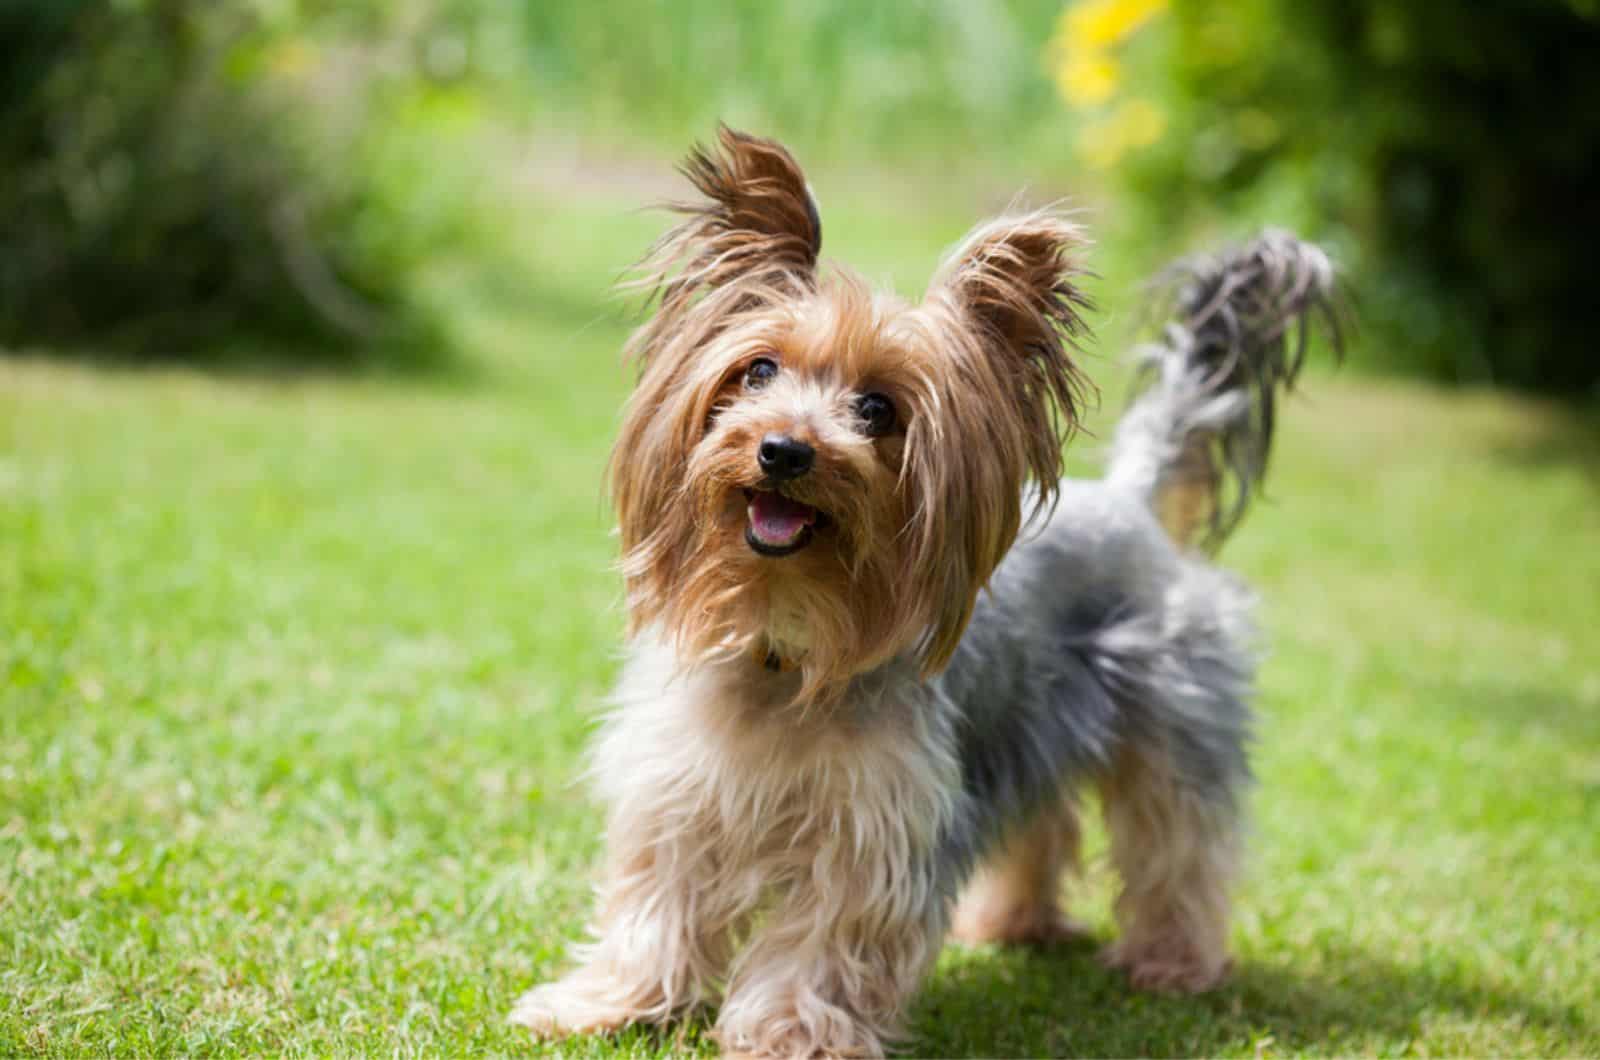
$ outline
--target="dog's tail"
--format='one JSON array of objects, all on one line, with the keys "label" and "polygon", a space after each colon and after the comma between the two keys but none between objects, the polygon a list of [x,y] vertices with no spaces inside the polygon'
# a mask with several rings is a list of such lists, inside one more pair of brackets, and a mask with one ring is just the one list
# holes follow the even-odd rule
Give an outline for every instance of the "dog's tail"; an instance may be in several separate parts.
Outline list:
[{"label": "dog's tail", "polygon": [[1107,474],[1110,483],[1140,494],[1180,546],[1215,550],[1238,523],[1266,471],[1274,425],[1277,390],[1290,388],[1303,362],[1313,323],[1324,322],[1336,355],[1342,351],[1340,321],[1334,296],[1333,269],[1325,252],[1282,231],[1269,230],[1257,238],[1218,257],[1183,260],[1168,270],[1159,286],[1174,309],[1158,341],[1142,350],[1141,389],[1116,429]]}]

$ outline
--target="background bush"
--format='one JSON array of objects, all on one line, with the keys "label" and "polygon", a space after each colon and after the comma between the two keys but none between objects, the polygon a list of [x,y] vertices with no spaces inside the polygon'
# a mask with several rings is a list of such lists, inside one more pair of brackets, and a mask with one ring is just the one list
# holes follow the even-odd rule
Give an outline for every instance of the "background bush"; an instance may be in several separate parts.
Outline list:
[{"label": "background bush", "polygon": [[396,100],[403,79],[383,70],[383,44],[389,27],[373,12],[345,4],[339,23],[279,4],[280,12],[230,0],[26,0],[0,9],[0,344],[72,343],[136,357],[220,358],[263,347],[322,360],[429,360],[442,354],[433,324],[409,284],[412,270],[444,233],[416,222],[406,190],[392,177],[393,145],[372,128],[373,115]]},{"label": "background bush", "polygon": [[1586,392],[1600,384],[1600,360],[1589,354],[1600,325],[1585,266],[1600,235],[1591,192],[1600,171],[1600,3],[1595,0],[1230,0],[913,0],[889,7],[838,0],[614,0],[349,0],[15,0],[0,7],[0,345],[73,345],[210,361],[264,343],[322,361],[406,361],[442,356],[468,280],[442,301],[420,278],[442,260],[467,260],[504,292],[560,284],[514,245],[504,218],[546,152],[591,153],[588,168],[653,174],[722,119],[783,137],[813,166],[872,173],[919,196],[953,186],[991,206],[1025,183],[1037,199],[1063,193],[1093,205],[1107,260],[1143,263],[1266,223],[1291,225],[1332,244],[1351,272],[1369,364],[1433,377]]},{"label": "background bush", "polygon": [[1124,199],[1143,208],[1147,231],[1180,224],[1236,227],[1247,221],[1291,221],[1336,241],[1353,270],[1368,335],[1366,354],[1389,366],[1451,380],[1490,380],[1572,393],[1593,390],[1600,381],[1600,359],[1594,356],[1600,309],[1587,268],[1600,236],[1594,191],[1600,179],[1600,6],[1568,0],[1406,0],[1247,0],[1226,4],[1174,0],[1169,16],[1155,21],[1147,39],[1130,42],[1126,59],[1136,70],[1122,96],[1145,93],[1166,119],[1163,136],[1116,161]]}]

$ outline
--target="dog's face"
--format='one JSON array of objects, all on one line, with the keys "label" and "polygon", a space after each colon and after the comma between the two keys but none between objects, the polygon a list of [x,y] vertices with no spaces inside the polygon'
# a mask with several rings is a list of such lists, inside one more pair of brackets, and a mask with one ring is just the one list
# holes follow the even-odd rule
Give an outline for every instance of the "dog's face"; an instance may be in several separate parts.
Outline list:
[{"label": "dog's face", "polygon": [[930,672],[947,662],[970,616],[977,593],[1015,538],[1023,519],[1023,486],[1032,476],[1040,505],[1053,500],[1064,430],[1072,425],[1079,382],[1069,356],[1081,300],[1069,282],[1078,235],[1071,225],[1043,213],[1004,219],[979,228],[941,269],[920,306],[873,293],[849,275],[817,275],[820,221],[799,168],[782,146],[723,129],[719,154],[695,152],[685,170],[709,202],[679,208],[690,217],[656,247],[652,277],[660,305],[630,346],[642,369],[611,461],[612,488],[622,536],[630,615],[634,627],[658,625],[689,655],[743,651],[776,667],[799,666],[802,699],[826,698],[851,676],[910,649]]}]

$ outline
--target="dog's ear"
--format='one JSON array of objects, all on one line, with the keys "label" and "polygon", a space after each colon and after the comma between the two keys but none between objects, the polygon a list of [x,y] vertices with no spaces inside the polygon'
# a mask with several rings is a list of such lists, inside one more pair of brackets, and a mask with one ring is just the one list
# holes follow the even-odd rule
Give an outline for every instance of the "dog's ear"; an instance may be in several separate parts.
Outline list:
[{"label": "dog's ear", "polygon": [[685,226],[700,252],[699,264],[727,277],[755,268],[781,266],[806,279],[812,275],[821,247],[821,223],[817,208],[801,168],[787,149],[775,141],[752,136],[720,125],[716,151],[697,144],[680,168],[709,202],[676,207],[691,218]]},{"label": "dog's ear", "polygon": [[914,528],[916,575],[928,580],[927,597],[934,609],[923,657],[928,670],[942,666],[960,639],[978,592],[1013,543],[1023,521],[1023,487],[1032,479],[1036,512],[1052,504],[1058,491],[1064,442],[1076,424],[1089,387],[1073,360],[1086,329],[1079,315],[1089,304],[1074,283],[1083,239],[1077,226],[1051,213],[1039,212],[996,220],[976,228],[952,254],[931,283],[924,310],[933,316],[936,360],[946,375],[943,416],[923,417],[921,424],[938,424],[938,436],[914,422],[908,450],[908,469],[926,496]]},{"label": "dog's ear", "polygon": [[[642,275],[635,285],[649,290],[658,304],[651,319],[635,337],[630,353],[646,364],[667,339],[708,328],[713,330],[733,312],[813,290],[821,239],[821,218],[800,166],[781,144],[734,130],[720,125],[715,147],[696,146],[679,168],[704,198],[699,201],[672,203],[669,208],[685,217],[654,246],[642,264]],[[705,301],[699,312],[690,312]]]},{"label": "dog's ear", "polygon": [[1079,341],[1087,331],[1080,314],[1091,307],[1074,282],[1081,271],[1077,258],[1086,240],[1076,225],[1046,210],[998,219],[977,227],[948,258],[931,283],[929,299],[941,299],[976,332],[997,381],[1008,390],[1009,407],[1027,428],[1028,472],[1043,491],[1052,492],[1060,475],[1061,443],[1078,422],[1083,396],[1089,388],[1074,363]]}]

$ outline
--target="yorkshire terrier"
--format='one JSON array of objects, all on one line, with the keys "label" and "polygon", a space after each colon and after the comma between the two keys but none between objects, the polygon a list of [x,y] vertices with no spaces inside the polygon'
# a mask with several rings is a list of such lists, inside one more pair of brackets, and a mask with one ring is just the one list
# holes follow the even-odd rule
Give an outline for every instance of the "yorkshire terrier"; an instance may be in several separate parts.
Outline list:
[{"label": "yorkshire terrier", "polygon": [[683,169],[703,197],[645,259],[654,312],[629,342],[639,374],[609,466],[630,618],[628,659],[594,749],[592,775],[609,812],[593,939],[575,972],[523,995],[510,1018],[544,1040],[666,1020],[719,1000],[714,1035],[725,1050],[766,1056],[879,1055],[901,1032],[909,1000],[944,940],[1045,943],[1073,932],[1057,901],[1062,874],[1077,865],[1079,790],[1098,788],[1122,890],[1114,908],[1121,936],[1104,954],[1138,988],[1202,992],[1226,975],[1229,889],[1239,861],[1253,664],[1249,592],[1206,559],[1236,522],[1266,466],[1277,389],[1293,383],[1314,317],[1331,323],[1332,270],[1325,254],[1280,232],[1169,274],[1175,318],[1145,354],[1145,384],[1116,430],[1103,479],[1061,480],[1061,452],[1088,389],[1075,362],[1086,302],[1075,285],[1083,241],[1078,226],[1050,211],[1013,214],[977,227],[940,268],[920,304],[875,291],[844,269],[818,270],[821,221],[801,169],[782,145],[722,128],[717,149],[693,151]]}]

